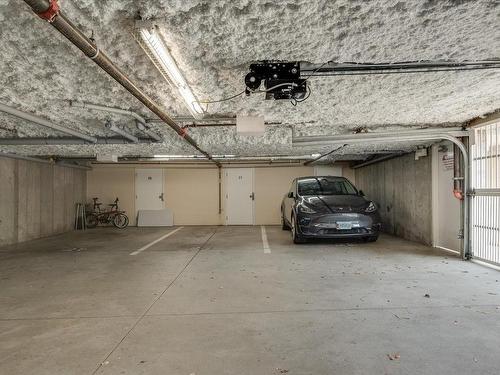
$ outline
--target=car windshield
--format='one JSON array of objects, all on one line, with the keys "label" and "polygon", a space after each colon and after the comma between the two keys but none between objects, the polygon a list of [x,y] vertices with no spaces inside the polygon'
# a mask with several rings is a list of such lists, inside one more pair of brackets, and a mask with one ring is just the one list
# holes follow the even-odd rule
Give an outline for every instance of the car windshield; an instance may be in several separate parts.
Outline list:
[{"label": "car windshield", "polygon": [[298,181],[298,195],[302,196],[319,195],[357,195],[358,193],[355,187],[347,180],[342,178],[337,178],[314,177],[310,178],[304,179]]}]

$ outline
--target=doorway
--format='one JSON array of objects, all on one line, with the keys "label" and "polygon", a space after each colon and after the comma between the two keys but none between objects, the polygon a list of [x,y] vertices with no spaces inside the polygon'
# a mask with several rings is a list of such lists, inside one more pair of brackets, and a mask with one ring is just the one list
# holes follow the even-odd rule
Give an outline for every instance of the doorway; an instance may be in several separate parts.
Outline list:
[{"label": "doorway", "polygon": [[225,221],[226,225],[254,225],[254,202],[255,198],[254,191],[254,168],[228,168],[224,172],[226,192],[225,196],[226,206],[225,204],[226,214]]},{"label": "doorway", "polygon": [[500,122],[494,122],[474,128],[474,143],[472,147],[472,158],[471,163],[472,175],[471,240],[471,247],[473,258],[500,266]]},{"label": "doorway", "polygon": [[432,202],[433,240],[433,246],[439,248],[453,251],[459,253],[462,246],[460,238],[461,216],[460,200],[455,197],[453,193],[454,185],[454,158],[461,155],[454,155],[454,150],[453,143],[446,141],[432,146]]},{"label": "doorway", "polygon": [[135,189],[136,199],[135,206],[136,212],[140,210],[159,210],[164,208],[163,171],[162,169],[135,169]]}]

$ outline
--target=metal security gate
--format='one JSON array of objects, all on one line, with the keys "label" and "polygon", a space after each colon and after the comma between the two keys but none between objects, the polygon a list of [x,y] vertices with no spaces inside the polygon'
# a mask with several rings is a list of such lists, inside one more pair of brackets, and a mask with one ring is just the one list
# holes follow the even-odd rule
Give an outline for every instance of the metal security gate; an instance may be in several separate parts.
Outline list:
[{"label": "metal security gate", "polygon": [[472,156],[472,189],[471,232],[471,248],[473,257],[500,266],[500,122],[474,128],[474,144],[471,148]]}]

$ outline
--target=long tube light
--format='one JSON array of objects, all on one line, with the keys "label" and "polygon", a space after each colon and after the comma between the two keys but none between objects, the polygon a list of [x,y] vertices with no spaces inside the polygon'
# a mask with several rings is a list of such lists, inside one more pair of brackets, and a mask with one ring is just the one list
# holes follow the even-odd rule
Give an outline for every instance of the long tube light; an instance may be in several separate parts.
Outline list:
[{"label": "long tube light", "polygon": [[170,84],[172,86],[177,89],[184,101],[190,113],[196,118],[201,118],[204,112],[203,109],[193,93],[176,64],[175,61],[169,52],[157,27],[150,24],[139,24],[138,28],[140,39],[139,43],[159,71]]}]

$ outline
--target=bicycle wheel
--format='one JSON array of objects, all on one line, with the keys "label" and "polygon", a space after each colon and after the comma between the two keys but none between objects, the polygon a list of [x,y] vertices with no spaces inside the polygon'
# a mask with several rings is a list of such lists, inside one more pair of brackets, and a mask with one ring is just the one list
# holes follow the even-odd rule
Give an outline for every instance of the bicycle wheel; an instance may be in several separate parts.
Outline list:
[{"label": "bicycle wheel", "polygon": [[97,215],[93,214],[88,214],[86,217],[86,224],[87,228],[95,228],[98,224],[98,219]]},{"label": "bicycle wheel", "polygon": [[129,221],[128,217],[124,214],[122,213],[118,213],[120,214],[116,214],[113,219],[113,225],[117,228],[122,229],[128,226]]}]

